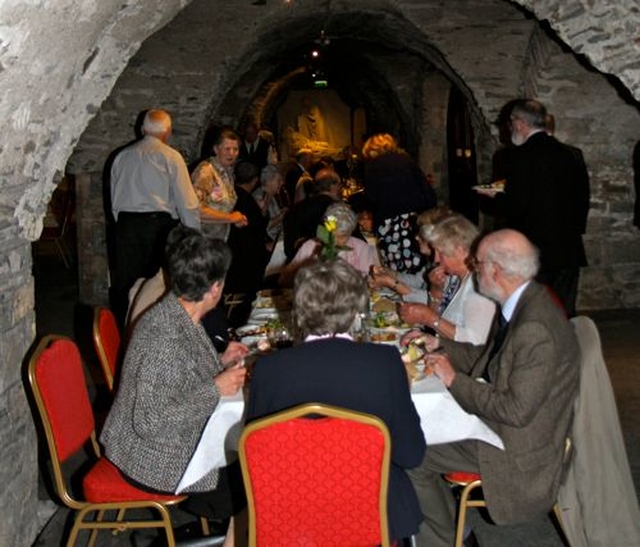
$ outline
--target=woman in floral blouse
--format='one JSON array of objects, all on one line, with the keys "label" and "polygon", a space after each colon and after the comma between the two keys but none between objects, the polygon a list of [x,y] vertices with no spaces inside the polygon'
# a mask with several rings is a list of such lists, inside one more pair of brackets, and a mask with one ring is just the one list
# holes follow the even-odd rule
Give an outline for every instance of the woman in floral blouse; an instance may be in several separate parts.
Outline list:
[{"label": "woman in floral blouse", "polygon": [[233,168],[239,152],[240,138],[235,132],[229,129],[222,129],[215,141],[213,147],[214,156],[201,162],[196,168],[191,176],[195,191],[199,199],[202,229],[203,233],[207,236],[227,240],[231,224],[241,227],[247,225],[247,219],[242,213],[234,210],[237,198],[234,186]]}]

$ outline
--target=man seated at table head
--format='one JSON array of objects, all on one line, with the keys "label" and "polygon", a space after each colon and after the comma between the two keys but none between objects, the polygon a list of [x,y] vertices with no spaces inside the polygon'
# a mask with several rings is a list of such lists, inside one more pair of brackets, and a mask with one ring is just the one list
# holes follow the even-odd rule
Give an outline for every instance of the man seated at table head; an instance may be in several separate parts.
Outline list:
[{"label": "man seated at table head", "polygon": [[316,402],[339,406],[377,416],[385,422],[391,434],[392,451],[388,501],[390,534],[393,540],[408,537],[416,532],[422,517],[416,495],[405,470],[420,465],[425,451],[425,442],[418,415],[411,399],[407,374],[397,349],[393,346],[354,342],[349,333],[357,315],[368,310],[368,290],[365,278],[344,260],[337,259],[332,261],[319,260],[300,269],[295,277],[293,310],[301,344],[290,349],[282,350],[259,359],[253,371],[247,414],[247,421],[258,418],[304,403]]},{"label": "man seated at table head", "polygon": [[[101,437],[107,456],[135,486],[151,491],[174,493],[198,443],[202,430],[223,395],[233,395],[244,385],[246,370],[233,364],[247,355],[247,347],[232,341],[224,352],[219,356],[199,320],[218,304],[232,255],[223,240],[210,239],[199,233],[191,233],[182,238],[173,238],[177,242],[167,249],[167,269],[170,290],[167,295],[142,316],[133,331],[125,356],[116,397],[105,424]],[[242,483],[237,492],[229,483],[236,474],[230,468],[214,469],[186,491],[199,493],[189,498],[190,504],[212,518],[227,518],[242,508]]]},{"label": "man seated at table head", "polygon": [[573,405],[579,381],[579,349],[573,329],[562,310],[554,303],[546,287],[533,281],[538,269],[538,251],[525,236],[515,230],[500,230],[486,236],[479,244],[475,259],[476,277],[480,292],[495,301],[500,307],[485,346],[474,346],[425,335],[427,348],[432,351],[440,345],[445,352],[428,355],[427,364],[443,381],[463,409],[480,417],[503,439],[505,450],[477,441],[470,441],[430,447],[422,465],[411,474],[426,516],[419,538],[419,545],[451,546],[454,540],[455,506],[451,491],[440,475],[450,471],[480,472],[482,476],[484,494],[491,517],[498,524],[513,524],[545,516],[555,502],[565,460],[565,439],[570,429]]}]

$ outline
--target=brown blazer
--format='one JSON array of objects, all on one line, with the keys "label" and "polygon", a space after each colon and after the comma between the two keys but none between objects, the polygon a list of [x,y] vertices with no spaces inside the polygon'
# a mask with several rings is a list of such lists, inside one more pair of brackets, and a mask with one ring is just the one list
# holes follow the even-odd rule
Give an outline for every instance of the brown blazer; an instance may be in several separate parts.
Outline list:
[{"label": "brown blazer", "polygon": [[[453,365],[459,370],[469,374],[457,374],[449,390],[464,409],[479,416],[501,436],[505,446],[504,451],[482,442],[478,442],[478,461],[483,480],[483,488],[489,511],[496,524],[510,524],[533,519],[548,513],[555,502],[563,468],[564,443],[571,426],[573,405],[579,382],[579,349],[574,331],[564,314],[551,299],[545,287],[532,281],[521,296],[510,322],[508,333],[500,349],[487,364],[497,323],[493,325],[487,346],[476,347],[443,341]],[[492,380],[490,384],[477,382],[487,366]]]}]

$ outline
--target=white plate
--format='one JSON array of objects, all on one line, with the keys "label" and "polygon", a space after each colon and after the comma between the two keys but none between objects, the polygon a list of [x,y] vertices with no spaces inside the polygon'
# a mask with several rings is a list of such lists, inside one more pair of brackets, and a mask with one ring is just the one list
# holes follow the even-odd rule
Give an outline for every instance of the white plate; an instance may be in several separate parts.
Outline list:
[{"label": "white plate", "polygon": [[260,336],[264,337],[268,336],[266,330],[262,326],[254,324],[249,324],[236,328],[236,334],[242,338]]},{"label": "white plate", "polygon": [[501,193],[505,192],[504,187],[495,187],[491,185],[475,185],[477,186],[472,186],[472,189],[477,191],[480,190],[490,190],[497,193]]},{"label": "white plate", "polygon": [[255,309],[251,314],[249,320],[250,323],[261,322],[266,322],[270,320],[277,319],[280,317],[279,312],[275,310]]},{"label": "white plate", "polygon": [[261,335],[257,335],[245,336],[241,338],[241,342],[250,348],[255,348],[259,342],[263,340],[267,340],[267,334],[263,334]]}]

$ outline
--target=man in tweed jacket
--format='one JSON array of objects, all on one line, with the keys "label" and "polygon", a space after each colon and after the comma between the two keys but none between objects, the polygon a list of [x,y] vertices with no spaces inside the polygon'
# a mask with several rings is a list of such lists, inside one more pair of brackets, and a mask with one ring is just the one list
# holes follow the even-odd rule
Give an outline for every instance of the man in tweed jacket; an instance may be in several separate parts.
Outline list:
[{"label": "man in tweed jacket", "polygon": [[[202,431],[222,395],[233,395],[244,383],[246,370],[239,367],[224,368],[247,354],[247,347],[233,342],[222,355],[218,355],[200,322],[201,318],[217,304],[222,293],[226,273],[230,263],[231,253],[224,242],[207,238],[196,232],[189,232],[166,250],[171,291],[165,297],[142,316],[133,332],[126,354],[116,396],[101,436],[107,456],[134,484],[154,491],[174,493],[198,443]],[[218,470],[213,470],[189,489],[207,493],[218,486]]]},{"label": "man in tweed jacket", "polygon": [[434,547],[454,545],[455,504],[450,490],[440,475],[451,471],[479,472],[482,476],[484,494],[491,517],[497,524],[511,524],[541,517],[550,511],[555,501],[563,469],[565,439],[572,421],[572,409],[579,381],[579,350],[574,332],[562,310],[554,303],[545,287],[532,280],[538,269],[537,249],[520,233],[512,230],[502,230],[484,237],[478,248],[476,258],[476,274],[480,292],[500,304],[504,326],[499,328],[500,318],[496,318],[486,346],[474,346],[429,337],[425,342],[433,351],[440,343],[445,352],[429,355],[426,363],[443,381],[460,405],[468,412],[478,415],[502,438],[505,447],[504,451],[479,441],[471,441],[430,447],[420,468],[410,473],[426,515],[417,544]]}]

